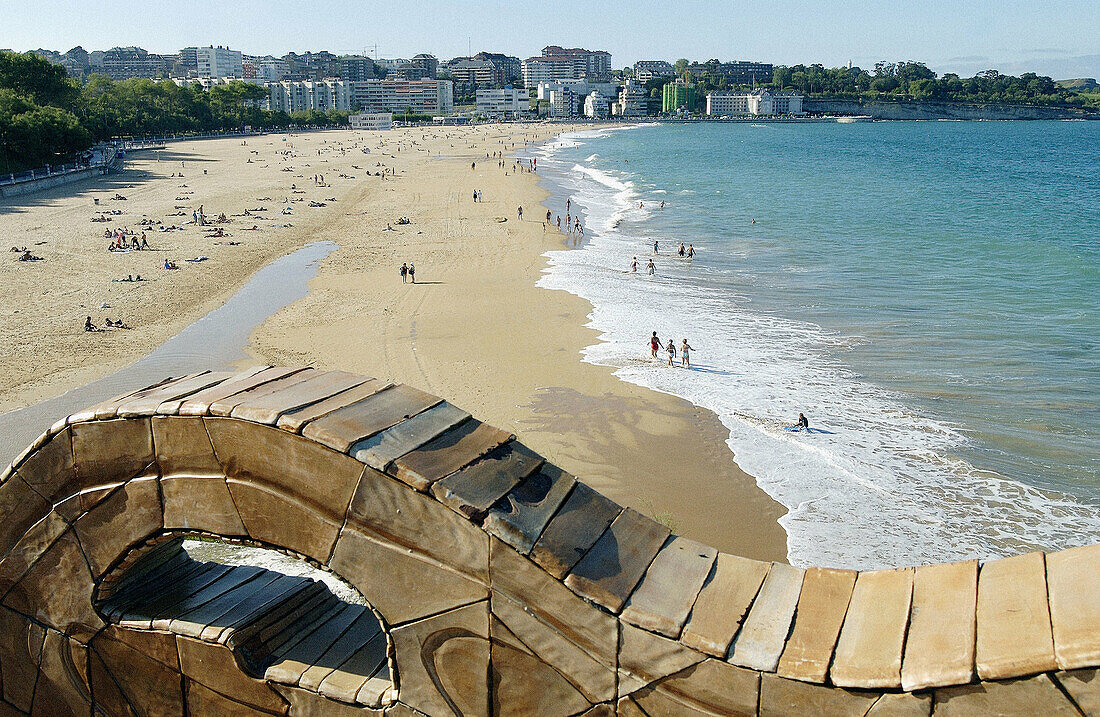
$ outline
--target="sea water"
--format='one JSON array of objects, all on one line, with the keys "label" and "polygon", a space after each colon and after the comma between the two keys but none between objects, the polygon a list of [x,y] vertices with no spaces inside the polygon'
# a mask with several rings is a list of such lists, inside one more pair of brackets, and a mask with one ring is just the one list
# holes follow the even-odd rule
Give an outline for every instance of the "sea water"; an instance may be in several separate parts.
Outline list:
[{"label": "sea water", "polygon": [[[1007,555],[1033,549],[1053,550],[1100,541],[1100,122],[878,122],[847,124],[674,124],[568,134],[533,151],[555,215],[584,213],[585,235],[579,250],[553,252],[541,285],[578,294],[593,303],[590,325],[601,332],[599,342],[583,350],[585,360],[615,367],[621,379],[680,396],[716,412],[731,433],[728,442],[740,466],[789,511],[780,521],[788,533],[789,558],[794,564],[871,568]],[[691,371],[649,358],[649,336],[654,329],[663,342],[691,343]],[[800,411],[806,414],[815,432],[789,432]],[[694,244],[694,260],[677,257],[679,243]]]}]

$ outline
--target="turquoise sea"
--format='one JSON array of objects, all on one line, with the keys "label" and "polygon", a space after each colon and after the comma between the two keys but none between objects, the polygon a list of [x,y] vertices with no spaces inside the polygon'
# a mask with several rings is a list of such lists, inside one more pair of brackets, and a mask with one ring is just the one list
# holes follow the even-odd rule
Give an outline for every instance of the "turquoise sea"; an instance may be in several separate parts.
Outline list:
[{"label": "turquoise sea", "polygon": [[[543,285],[575,292],[593,302],[592,324],[603,336],[584,352],[587,360],[616,367],[621,378],[685,397],[716,412],[730,430],[730,444],[740,465],[791,512],[783,519],[793,563],[867,568],[1003,555],[1034,548],[1053,549],[1100,541],[1100,123],[1078,122],[887,122],[844,124],[679,124],[573,133],[537,150],[539,173],[554,195],[546,206],[564,218],[566,197],[587,226],[580,250],[555,252]],[[647,338],[652,331],[693,345],[694,371],[669,369],[648,359]],[[821,433],[786,432],[801,410]],[[693,244],[697,254],[691,262],[672,255],[680,242]],[[657,271],[651,278],[643,267],[652,258]],[[636,255],[640,273],[627,272]]]}]

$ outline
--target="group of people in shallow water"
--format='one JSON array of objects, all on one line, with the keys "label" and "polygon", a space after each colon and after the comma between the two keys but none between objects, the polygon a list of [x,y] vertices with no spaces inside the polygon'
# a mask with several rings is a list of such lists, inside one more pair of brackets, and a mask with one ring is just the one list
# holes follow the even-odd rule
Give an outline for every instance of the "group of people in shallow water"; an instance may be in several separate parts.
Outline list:
[{"label": "group of people in shallow water", "polygon": [[[681,366],[687,368],[691,368],[690,359],[690,352],[693,350],[685,337],[680,347],[680,352]],[[662,341],[658,336],[656,331],[653,331],[650,341],[651,356],[656,360],[662,348]],[[668,355],[668,366],[675,366],[674,360],[677,354],[677,350],[673,339],[669,338],[664,348]]]}]

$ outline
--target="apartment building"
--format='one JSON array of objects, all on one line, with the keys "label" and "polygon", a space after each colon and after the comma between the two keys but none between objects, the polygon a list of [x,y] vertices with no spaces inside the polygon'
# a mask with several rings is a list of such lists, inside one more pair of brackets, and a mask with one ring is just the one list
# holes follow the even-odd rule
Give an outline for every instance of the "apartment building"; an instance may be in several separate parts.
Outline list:
[{"label": "apartment building", "polygon": [[527,113],[530,107],[528,92],[525,88],[508,88],[499,89],[476,89],[476,110],[477,114],[493,118],[514,118]]},{"label": "apartment building", "polygon": [[199,77],[209,78],[236,77],[244,77],[242,52],[221,46],[196,47],[196,55],[197,73]]}]

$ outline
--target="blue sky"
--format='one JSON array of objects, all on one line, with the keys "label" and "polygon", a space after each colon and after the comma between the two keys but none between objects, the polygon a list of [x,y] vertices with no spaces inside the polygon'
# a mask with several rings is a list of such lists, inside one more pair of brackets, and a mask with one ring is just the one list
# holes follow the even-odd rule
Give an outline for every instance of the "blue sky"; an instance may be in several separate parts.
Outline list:
[{"label": "blue sky", "polygon": [[974,72],[992,68],[1015,74],[1030,70],[1059,77],[1100,76],[1100,0],[937,0],[913,1],[831,0],[728,0],[724,2],[669,0],[657,3],[599,0],[553,2],[530,0],[423,0],[418,2],[243,0],[173,2],[120,0],[65,2],[58,0],[0,0],[0,47],[22,50],[44,47],[63,51],[78,44],[89,50],[136,44],[156,52],[172,52],[186,45],[225,44],[253,55],[324,49],[342,53],[378,50],[379,57],[407,57],[425,51],[445,59],[483,49],[527,57],[548,43],[610,50],[615,68],[643,59],[749,59],[784,64],[819,62],[831,67],[851,62],[868,68],[881,59],[921,59],[938,71]]}]

